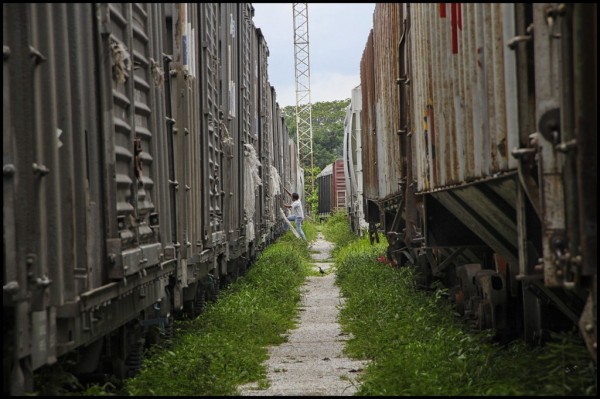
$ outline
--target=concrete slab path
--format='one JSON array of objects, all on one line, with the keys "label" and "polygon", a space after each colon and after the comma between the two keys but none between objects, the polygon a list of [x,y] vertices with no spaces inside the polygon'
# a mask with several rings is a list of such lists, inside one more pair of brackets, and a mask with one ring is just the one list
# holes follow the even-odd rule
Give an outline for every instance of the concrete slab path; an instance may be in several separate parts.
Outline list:
[{"label": "concrete slab path", "polygon": [[334,285],[335,276],[330,257],[332,244],[324,239],[320,232],[317,239],[311,246],[311,256],[315,262],[313,266],[317,271],[319,267],[326,273],[319,276],[309,276],[302,289],[303,295],[299,319],[295,330],[288,332],[288,341],[278,346],[269,348],[268,371],[269,388],[262,390],[255,383],[239,386],[240,396],[351,396],[356,392],[358,385],[357,379],[367,362],[349,359],[343,355],[344,342],[350,337],[343,333],[337,321],[339,311],[345,299],[340,296],[338,287]]}]

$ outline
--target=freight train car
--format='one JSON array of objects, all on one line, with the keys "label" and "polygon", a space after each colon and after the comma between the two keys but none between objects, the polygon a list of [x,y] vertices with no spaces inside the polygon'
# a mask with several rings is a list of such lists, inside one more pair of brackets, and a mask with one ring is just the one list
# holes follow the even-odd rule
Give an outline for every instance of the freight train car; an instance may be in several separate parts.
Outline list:
[{"label": "freight train car", "polygon": [[381,228],[388,238],[388,258],[398,265],[411,264],[417,269],[420,283],[427,286],[434,277],[446,282],[458,310],[478,326],[522,337],[528,342],[544,342],[549,332],[577,325],[594,360],[597,343],[596,189],[597,181],[597,29],[595,4],[476,4],[443,3],[437,4],[377,4],[374,14],[374,26],[368,38],[361,62],[361,99],[353,96],[352,109],[360,110],[364,209],[372,241]]},{"label": "freight train car", "polygon": [[324,218],[330,215],[336,210],[345,209],[346,195],[346,188],[344,164],[344,159],[337,159],[336,161],[326,166],[317,176],[316,181],[318,189],[318,213],[320,218]]},{"label": "freight train car", "polygon": [[3,177],[3,377],[5,393],[20,394],[33,391],[33,372],[68,356],[78,373],[112,373],[123,378],[140,368],[144,345],[172,333],[173,318],[200,313],[206,300],[216,299],[220,286],[242,274],[260,251],[282,231],[283,223],[276,219],[275,207],[282,201],[278,185],[296,186],[298,166],[290,163],[289,153],[296,150],[289,140],[267,71],[268,44],[252,21],[253,9],[251,3],[159,3],[29,4],[3,4]]},{"label": "freight train car", "polygon": [[345,199],[347,213],[351,229],[361,236],[368,226],[365,220],[363,191],[363,177],[362,154],[361,131],[361,119],[362,108],[361,89],[360,85],[352,90],[351,101],[347,108],[344,126],[344,133],[343,156],[345,171],[346,196]]}]

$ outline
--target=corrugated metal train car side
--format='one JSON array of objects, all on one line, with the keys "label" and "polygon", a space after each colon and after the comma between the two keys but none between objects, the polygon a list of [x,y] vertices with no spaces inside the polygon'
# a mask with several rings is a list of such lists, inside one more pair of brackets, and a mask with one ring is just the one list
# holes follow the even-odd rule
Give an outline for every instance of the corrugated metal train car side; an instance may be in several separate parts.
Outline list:
[{"label": "corrugated metal train car side", "polygon": [[332,209],[332,194],[333,164],[329,164],[317,175],[316,180],[318,192],[318,214],[320,218],[323,218],[330,214]]},{"label": "corrugated metal train car side", "polygon": [[347,109],[344,124],[344,140],[343,157],[345,164],[345,170],[346,194],[345,198],[347,211],[352,231],[361,236],[368,226],[365,220],[363,188],[363,177],[361,131],[361,124],[362,104],[361,89],[360,85],[352,90],[351,101]]},{"label": "corrugated metal train car side", "polygon": [[154,4],[102,3],[94,4],[3,4],[4,211],[3,328],[4,391],[14,395],[33,391],[33,373],[42,366],[56,363],[58,358],[76,350],[80,354],[77,373],[113,373],[122,379],[139,369],[145,343],[172,334],[173,317],[198,315],[207,300],[217,298],[220,286],[242,274],[261,249],[281,232],[265,204],[276,205],[281,198],[266,198],[271,169],[286,177],[282,180],[291,185],[298,166],[281,162],[292,149],[267,73],[268,50],[265,40],[252,22],[253,10],[251,3]]},{"label": "corrugated metal train car side", "polygon": [[[595,5],[517,4],[377,4],[374,14],[374,29],[368,37],[361,62],[362,126],[361,130],[365,212],[372,240],[377,238],[377,222],[388,237],[388,258],[399,265],[412,264],[418,269],[422,284],[427,285],[433,277],[444,280],[452,289],[451,294],[461,311],[474,317],[482,328],[494,327],[497,331],[518,331],[528,343],[543,341],[547,330],[578,324],[594,359],[596,355],[596,319],[590,315],[596,310],[596,249],[590,242],[596,239],[595,190],[596,174],[595,129],[597,86],[583,83],[597,75]],[[580,40],[586,33],[595,40]],[[388,57],[377,56],[387,50]]]},{"label": "corrugated metal train car side", "polygon": [[333,163],[332,174],[332,197],[331,201],[332,207],[332,211],[345,210],[346,184],[345,185],[346,177],[345,179],[346,173],[344,167],[345,163],[344,159],[338,159]]},{"label": "corrugated metal train car side", "polygon": [[337,159],[336,161],[328,165],[317,175],[316,180],[318,191],[318,212],[320,219],[330,215],[334,212],[340,210],[345,210],[346,204],[346,173],[344,169],[345,159]]}]

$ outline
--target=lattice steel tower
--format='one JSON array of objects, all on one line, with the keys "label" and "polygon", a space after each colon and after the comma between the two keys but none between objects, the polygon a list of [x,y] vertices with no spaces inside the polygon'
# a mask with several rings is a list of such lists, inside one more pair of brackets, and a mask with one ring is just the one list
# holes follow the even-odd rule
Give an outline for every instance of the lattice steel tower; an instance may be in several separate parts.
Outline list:
[{"label": "lattice steel tower", "polygon": [[298,159],[300,164],[304,167],[310,166],[311,170],[311,193],[314,192],[313,156],[312,113],[310,90],[309,36],[308,33],[308,10],[307,3],[293,3],[294,40],[295,58],[296,107],[296,126],[298,146]]}]

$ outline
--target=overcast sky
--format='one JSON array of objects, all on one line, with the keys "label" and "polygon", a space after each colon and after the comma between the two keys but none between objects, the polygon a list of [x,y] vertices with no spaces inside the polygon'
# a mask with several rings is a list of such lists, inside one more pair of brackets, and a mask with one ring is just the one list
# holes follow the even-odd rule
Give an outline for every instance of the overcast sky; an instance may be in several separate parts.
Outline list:
[{"label": "overcast sky", "polygon": [[[373,12],[375,3],[308,3],[310,76],[311,102],[342,100],[350,98],[352,89],[360,84],[360,61],[373,21]],[[254,22],[256,27],[261,29],[266,39],[269,50],[269,78],[271,85],[275,87],[277,95],[277,101],[281,107],[295,105],[295,79],[293,13],[292,3],[252,3],[255,9]]]}]

